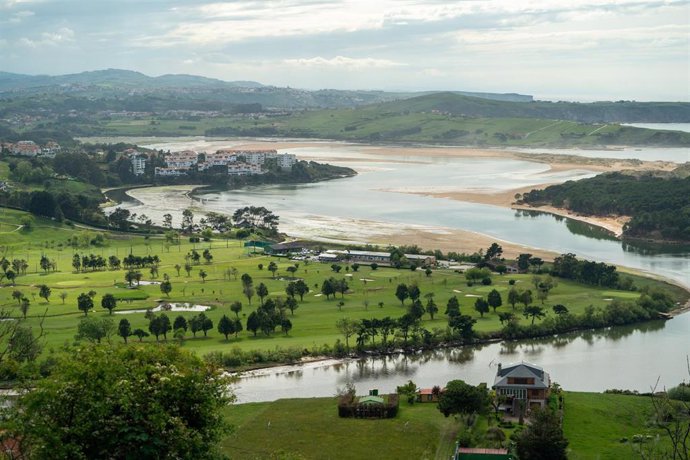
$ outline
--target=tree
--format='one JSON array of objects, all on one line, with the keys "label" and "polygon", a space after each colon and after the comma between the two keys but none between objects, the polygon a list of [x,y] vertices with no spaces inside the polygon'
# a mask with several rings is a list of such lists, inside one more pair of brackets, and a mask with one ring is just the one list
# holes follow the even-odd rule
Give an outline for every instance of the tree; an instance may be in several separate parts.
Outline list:
[{"label": "tree", "polygon": [[489,311],[489,305],[487,301],[482,298],[477,298],[475,301],[474,308],[480,315],[483,319],[483,314],[488,313]]},{"label": "tree", "polygon": [[12,294],[12,298],[15,299],[18,303],[19,304],[21,303],[21,299],[25,297],[24,296],[22,292],[18,290],[13,290]]},{"label": "tree", "polygon": [[464,339],[471,339],[474,334],[473,327],[476,322],[475,319],[467,315],[458,314],[449,317],[448,323],[449,327],[457,333]]},{"label": "tree", "polygon": [[247,319],[247,323],[246,327],[248,331],[252,331],[254,336],[256,336],[258,330],[260,329],[261,325],[260,320],[256,311],[251,313]]},{"label": "tree", "polygon": [[60,293],[59,296],[61,298],[63,306],[68,295],[67,292],[64,291]]},{"label": "tree", "polygon": [[20,310],[24,319],[26,319],[29,310],[30,304],[30,302],[28,298],[24,297],[20,300]]},{"label": "tree", "polygon": [[518,291],[513,286],[508,293],[508,302],[511,306],[513,310],[515,309],[515,305],[519,302],[520,302],[520,295]]},{"label": "tree", "polygon": [[173,216],[169,213],[167,213],[163,215],[163,226],[168,229],[172,229],[172,222]]},{"label": "tree", "polygon": [[255,293],[255,291],[252,285],[244,285],[243,288],[243,294],[247,297],[249,305],[251,305],[251,300]]},{"label": "tree", "polygon": [[200,318],[199,315],[195,315],[188,321],[189,328],[193,334],[194,338],[195,337],[197,332],[202,330],[202,326],[203,318]]},{"label": "tree", "polygon": [[238,301],[234,301],[230,306],[230,310],[234,312],[236,314],[236,318],[239,318],[239,312],[243,311],[242,310],[242,303]]},{"label": "tree", "polygon": [[421,319],[425,313],[425,309],[420,300],[417,300],[413,301],[409,308],[408,313],[416,317],[417,319]]},{"label": "tree", "polygon": [[221,410],[234,399],[230,390],[233,379],[222,375],[216,368],[196,356],[177,347],[152,347],[136,345],[128,347],[82,347],[75,349],[67,356],[59,357],[49,377],[36,381],[35,387],[20,398],[12,415],[13,429],[11,436],[22,441],[22,451],[29,452],[37,458],[189,458],[209,459],[218,457],[217,444],[227,429]]},{"label": "tree", "polygon": [[373,271],[377,270],[378,268],[378,264],[376,263],[371,263],[370,266]]},{"label": "tree", "polygon": [[187,275],[187,277],[189,277],[193,268],[193,267],[190,262],[186,262],[183,268],[184,268],[185,271]]},{"label": "tree", "polygon": [[167,340],[167,333],[170,332],[171,328],[171,324],[169,318],[165,313],[161,313],[157,318],[158,318],[159,324],[159,332],[163,335],[165,340]]},{"label": "tree", "polygon": [[272,273],[272,277],[275,278],[275,275],[278,270],[278,266],[277,265],[275,262],[271,261],[268,266],[268,270]]},{"label": "tree", "polygon": [[170,281],[168,280],[164,280],[160,285],[160,291],[163,293],[168,297],[169,297],[169,295],[172,290],[172,285]]},{"label": "tree", "polygon": [[543,307],[537,306],[528,306],[524,309],[523,313],[526,319],[531,317],[531,323],[533,326],[535,319],[540,318],[544,318],[546,315],[544,311]]},{"label": "tree", "polygon": [[542,305],[547,298],[550,292],[557,284],[553,278],[549,275],[545,276],[536,286],[537,290],[537,296],[541,301]]},{"label": "tree", "polygon": [[279,217],[264,207],[247,206],[236,210],[233,214],[232,220],[235,225],[245,225],[251,228],[256,228],[266,230],[270,232],[276,232],[278,225]]},{"label": "tree", "polygon": [[410,286],[409,285],[408,290],[409,298],[413,301],[415,301],[420,298],[421,292],[419,288],[416,284],[414,284]]},{"label": "tree", "polygon": [[292,324],[290,320],[287,318],[285,318],[281,320],[281,329],[284,333],[287,336],[289,332],[292,328]]},{"label": "tree", "polygon": [[102,308],[106,309],[108,310],[110,315],[112,315],[112,311],[116,308],[117,304],[117,300],[113,294],[106,294],[102,297],[101,304]]},{"label": "tree", "polygon": [[92,342],[101,343],[101,340],[105,338],[109,339],[113,332],[115,327],[113,321],[108,318],[84,317],[86,318],[82,318],[78,326],[76,338],[78,340],[85,339]]},{"label": "tree", "polygon": [[526,253],[522,253],[524,254],[519,254],[517,261],[517,265],[519,270],[522,272],[528,270],[530,258],[532,257],[532,254]]},{"label": "tree", "polygon": [[260,298],[260,305],[264,306],[263,305],[265,297],[267,297],[269,293],[267,286],[263,283],[260,283],[257,288],[256,291],[257,296]]},{"label": "tree", "polygon": [[407,313],[398,319],[398,328],[403,336],[404,343],[406,344],[410,330],[414,328],[418,325],[418,320],[413,314]]},{"label": "tree", "polygon": [[49,303],[49,298],[51,294],[51,288],[44,284],[43,284],[39,286],[39,296],[43,298]]},{"label": "tree", "polygon": [[349,338],[356,333],[359,321],[353,320],[349,318],[341,318],[336,321],[336,327],[341,334],[345,337],[346,343],[346,347],[349,351]]},{"label": "tree", "polygon": [[445,314],[449,317],[460,315],[460,309],[459,301],[457,297],[458,296],[453,296],[448,300],[445,312]]},{"label": "tree", "polygon": [[130,336],[133,335],[130,323],[127,319],[121,319],[118,326],[118,335],[122,337],[125,343],[127,343]]},{"label": "tree", "polygon": [[344,294],[348,291],[349,287],[347,282],[346,279],[342,279],[335,282],[335,290],[340,293],[341,293],[341,299],[344,298]]},{"label": "tree", "polygon": [[515,319],[515,315],[511,312],[502,312],[498,314],[499,320],[501,324],[502,325],[509,323]]},{"label": "tree", "polygon": [[485,260],[491,260],[496,258],[500,258],[500,255],[501,257],[503,251],[501,246],[494,242],[491,245],[486,251],[485,256]]},{"label": "tree", "polygon": [[201,276],[202,282],[203,283],[205,283],[205,280],[207,276],[207,272],[204,270],[200,270],[199,273],[200,278]]},{"label": "tree", "polygon": [[140,343],[141,341],[142,343],[143,338],[150,336],[148,335],[150,334],[142,329],[138,328],[133,331],[132,335],[138,337]]},{"label": "tree", "polygon": [[173,330],[177,330],[181,329],[186,332],[188,329],[188,323],[185,317],[181,315],[178,315],[175,319],[173,323]]},{"label": "tree", "polygon": [[234,322],[230,318],[225,315],[223,315],[218,323],[218,332],[224,335],[227,342],[229,335],[234,333]]},{"label": "tree", "polygon": [[476,387],[468,384],[461,380],[453,380],[448,382],[445,389],[439,397],[438,409],[446,417],[455,414],[464,414],[481,413],[485,412],[488,402],[488,394],[486,388],[482,387]]},{"label": "tree", "polygon": [[192,233],[194,230],[194,215],[191,209],[183,209],[182,216],[182,223],[181,227],[182,231],[188,233]]},{"label": "tree", "polygon": [[330,295],[335,295],[336,291],[336,285],[337,281],[332,278],[330,278],[323,281],[321,289],[321,293],[327,296],[327,299],[330,299]]},{"label": "tree", "polygon": [[569,312],[568,308],[563,305],[559,304],[552,306],[553,313],[559,316],[566,314]]},{"label": "tree", "polygon": [[9,282],[13,285],[15,285],[15,281],[17,274],[12,270],[7,270],[5,273],[5,275]]},{"label": "tree", "polygon": [[529,290],[525,290],[520,294],[519,299],[520,303],[522,303],[525,307],[526,308],[531,304],[533,300],[532,297],[532,292]]},{"label": "tree", "polygon": [[516,441],[516,448],[519,458],[523,460],[565,460],[567,456],[566,450],[569,443],[565,437],[557,415],[553,413],[549,408],[533,410],[530,420],[530,424],[521,432]]},{"label": "tree", "polygon": [[434,300],[434,295],[433,293],[429,293],[424,296],[427,300],[426,308],[426,312],[430,315],[431,320],[435,319],[434,318],[434,316],[438,311],[439,310]]},{"label": "tree", "polygon": [[289,298],[294,298],[295,294],[296,296],[296,291],[295,282],[290,282],[285,286],[285,291]]},{"label": "tree", "polygon": [[295,293],[300,296],[300,301],[303,301],[303,296],[310,291],[309,287],[308,286],[304,280],[299,280],[294,283],[295,285]]},{"label": "tree", "polygon": [[292,315],[294,315],[294,310],[296,310],[299,306],[295,298],[291,297],[290,297],[286,299],[285,306],[290,310]]},{"label": "tree", "polygon": [[397,299],[401,301],[401,305],[404,306],[404,302],[409,296],[409,291],[407,285],[403,283],[400,283],[396,288],[395,295]]},{"label": "tree", "polygon": [[500,293],[495,289],[494,289],[488,294],[487,299],[488,305],[492,308],[493,308],[494,313],[496,313],[496,309],[502,305],[502,299]]},{"label": "tree", "polygon": [[83,311],[85,316],[87,316],[89,310],[93,309],[94,305],[93,300],[89,295],[85,293],[81,293],[78,297],[77,302],[79,310]]},{"label": "tree", "polygon": [[203,331],[205,338],[207,335],[208,331],[213,329],[213,321],[209,318],[203,313],[202,312],[199,316],[201,321],[201,330]]}]

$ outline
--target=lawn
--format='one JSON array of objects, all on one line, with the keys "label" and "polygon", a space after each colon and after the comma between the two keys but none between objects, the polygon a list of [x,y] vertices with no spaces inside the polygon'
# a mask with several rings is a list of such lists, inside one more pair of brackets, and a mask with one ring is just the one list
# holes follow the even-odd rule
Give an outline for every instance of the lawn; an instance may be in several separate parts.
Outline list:
[{"label": "lawn", "polygon": [[[650,397],[608,394],[586,393],[575,393],[567,392],[564,398],[565,411],[564,422],[564,432],[569,441],[571,450],[569,458],[573,460],[606,459],[616,460],[630,458],[641,458],[636,450],[638,446],[630,441],[634,435],[650,435],[654,437],[662,432],[658,429],[648,428],[647,423],[651,420],[652,412]],[[626,437],[629,442],[621,442]],[[662,440],[661,446],[666,446]]]},{"label": "lawn", "polygon": [[[48,348],[72,342],[82,313],[77,308],[76,300],[80,293],[95,291],[93,315],[103,317],[109,314],[99,306],[102,296],[108,292],[121,299],[112,317],[116,322],[126,317],[134,328],[147,329],[148,323],[142,312],[123,313],[127,310],[140,310],[157,306],[157,299],[206,305],[213,308],[207,314],[216,326],[223,315],[234,316],[229,307],[234,300],[244,304],[239,316],[243,323],[261,301],[256,295],[250,303],[242,294],[239,275],[247,273],[253,277],[255,287],[262,283],[267,286],[270,298],[286,297],[285,288],[290,280],[287,268],[294,265],[293,261],[248,252],[238,240],[218,240],[195,244],[187,242],[170,246],[158,235],[149,239],[139,236],[108,233],[104,245],[76,248],[68,245],[68,239],[75,236],[82,242],[93,239],[98,231],[72,227],[36,217],[32,231],[16,230],[22,212],[4,209],[0,214],[0,248],[8,259],[22,258],[29,261],[27,273],[16,278],[16,287],[3,280],[4,288],[0,289],[0,305],[16,316],[20,316],[18,303],[11,295],[14,290],[20,290],[31,302],[27,322],[36,327],[44,313],[48,316],[43,323]],[[401,270],[363,266],[356,273],[345,263],[339,275],[332,271],[329,264],[301,262],[294,276],[305,280],[312,292],[306,294],[293,314],[287,313],[294,327],[287,336],[278,330],[270,337],[245,331],[227,341],[213,328],[207,336],[187,334],[182,346],[203,353],[237,347],[244,350],[295,347],[310,349],[343,340],[335,325],[338,319],[348,317],[353,319],[399,317],[405,313],[410,300],[403,306],[394,294],[397,283],[418,284],[422,295],[433,293],[440,310],[433,320],[425,314],[422,324],[425,329],[442,331],[446,329],[445,305],[451,296],[458,296],[461,312],[477,319],[475,329],[479,331],[495,331],[501,328],[497,313],[511,309],[506,300],[511,278],[518,289],[532,288],[532,275],[493,275],[493,286],[476,285],[468,287],[463,275],[450,270],[436,270],[428,277],[421,271]],[[155,280],[147,268],[141,270],[144,281],[159,283],[166,273],[170,278],[172,289],[169,298],[162,294],[157,283],[128,288],[124,282],[125,270],[75,273],[71,265],[73,253],[124,257],[130,253],[137,255],[157,255],[162,259]],[[544,304],[548,311],[553,304],[564,304],[574,313],[581,313],[588,305],[603,306],[613,299],[634,300],[639,294],[581,285],[560,279]],[[494,287],[502,294],[504,305],[482,317],[472,308],[477,296],[486,296]],[[348,281],[349,293],[328,301],[319,291],[323,280],[331,276]],[[193,249],[199,252],[209,248],[213,256],[212,263],[195,265],[188,277],[184,270],[177,271],[175,265],[184,266],[186,254]],[[56,262],[58,271],[46,273],[37,265],[42,254]],[[38,296],[39,287],[44,283],[53,290],[48,302]],[[258,265],[267,266],[272,260],[279,266],[275,277],[266,268],[259,270]],[[643,281],[670,289],[677,295],[683,295],[683,291],[655,281]],[[223,275],[231,267],[237,268],[237,279]],[[180,314],[188,319],[196,313],[170,313],[171,320]],[[199,276],[200,269],[208,273],[204,282]],[[528,321],[521,316],[519,304],[515,310],[523,322]]]},{"label": "lawn", "polygon": [[398,416],[392,419],[370,420],[343,418],[338,417],[335,398],[281,400],[271,403],[257,403],[232,406],[226,412],[228,421],[235,426],[235,431],[222,441],[222,450],[231,458],[260,459],[270,458],[341,459],[447,459],[452,454],[458,423],[453,417],[445,418],[438,410],[435,404],[401,404]]}]

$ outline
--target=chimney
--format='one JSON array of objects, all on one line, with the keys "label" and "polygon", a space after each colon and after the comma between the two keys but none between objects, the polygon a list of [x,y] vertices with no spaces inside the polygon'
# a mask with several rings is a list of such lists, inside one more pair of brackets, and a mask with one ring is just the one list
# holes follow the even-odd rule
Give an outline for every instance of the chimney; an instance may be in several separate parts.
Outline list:
[{"label": "chimney", "polygon": [[500,373],[502,369],[502,364],[500,363],[499,362],[497,366],[498,370],[498,373]]}]

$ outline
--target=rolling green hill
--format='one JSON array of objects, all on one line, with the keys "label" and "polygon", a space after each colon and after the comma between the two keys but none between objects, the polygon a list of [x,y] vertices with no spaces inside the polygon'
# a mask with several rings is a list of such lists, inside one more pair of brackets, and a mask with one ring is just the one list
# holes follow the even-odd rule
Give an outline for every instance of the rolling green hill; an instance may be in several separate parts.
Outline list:
[{"label": "rolling green hill", "polygon": [[[204,134],[212,136],[264,136],[313,137],[366,142],[415,142],[485,146],[561,147],[619,145],[690,146],[690,133],[643,129],[609,123],[584,123],[557,117],[562,113],[551,109],[549,103],[516,103],[475,98],[449,93],[439,93],[405,100],[372,105],[353,109],[338,109],[300,112],[287,116],[258,120],[236,120],[225,126],[217,126],[206,130]],[[680,110],[686,110],[690,105],[681,103]],[[562,106],[554,103],[556,109],[577,105]],[[597,111],[600,105],[592,105]],[[669,110],[677,105],[670,104]]]}]

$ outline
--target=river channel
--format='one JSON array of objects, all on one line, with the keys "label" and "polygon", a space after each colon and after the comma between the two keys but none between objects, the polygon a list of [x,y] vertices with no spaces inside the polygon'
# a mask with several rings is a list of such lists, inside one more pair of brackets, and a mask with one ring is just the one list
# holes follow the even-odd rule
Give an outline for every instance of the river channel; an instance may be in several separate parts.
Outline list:
[{"label": "river channel", "polygon": [[665,385],[672,386],[689,379],[685,358],[690,351],[690,314],[684,314],[666,322],[656,321],[638,325],[564,334],[549,338],[496,343],[423,352],[415,355],[397,355],[338,361],[330,360],[294,366],[285,366],[250,372],[243,375],[235,390],[239,402],[269,401],[284,398],[332,396],[351,381],[362,395],[371,388],[390,393],[399,385],[411,380],[421,387],[443,386],[448,380],[461,379],[474,385],[484,382],[492,385],[497,364],[523,361],[536,363],[550,373],[552,380],[572,391],[600,391],[617,388],[648,392],[659,381],[659,390]]}]

